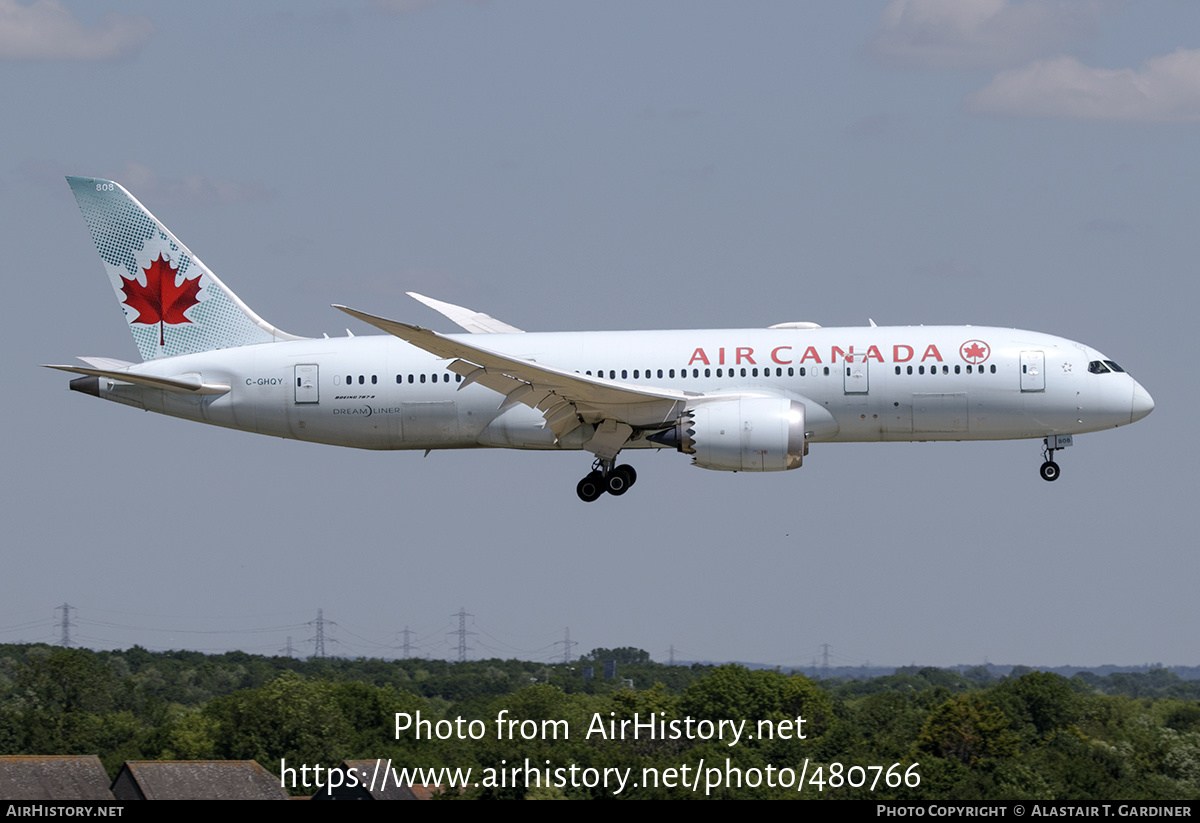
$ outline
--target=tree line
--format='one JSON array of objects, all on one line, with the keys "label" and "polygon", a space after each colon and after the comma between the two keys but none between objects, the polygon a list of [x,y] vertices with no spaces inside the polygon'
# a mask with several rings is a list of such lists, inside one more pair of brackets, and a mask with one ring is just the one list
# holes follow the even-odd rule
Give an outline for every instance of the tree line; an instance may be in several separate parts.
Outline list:
[{"label": "tree line", "polygon": [[[814,681],[799,674],[731,665],[669,666],[653,663],[642,649],[598,649],[566,665],[500,659],[460,663],[426,660],[330,659],[306,660],[235,653],[150,652],[140,648],[103,652],[35,645],[0,645],[0,752],[8,754],[98,754],[112,776],[126,759],[253,759],[278,774],[281,762],[333,765],[347,759],[386,758],[397,766],[487,769],[503,763],[574,764],[582,769],[670,770],[728,761],[736,770],[805,769],[821,776],[821,787],[721,786],[710,796],[954,800],[1200,799],[1200,685],[1162,670],[1100,677],[1083,672],[1071,677],[1025,669],[1001,678],[985,672],[908,667],[886,677]],[[796,733],[795,717],[805,718],[800,735],[742,737],[734,747],[721,739],[584,736],[597,719],[618,721],[640,719],[744,722],[749,732],[762,720]],[[612,796],[601,787],[475,786],[450,798],[575,798]],[[477,720],[489,732],[478,739],[455,735],[417,740],[410,731],[396,737],[395,715],[429,720]],[[502,738],[493,732],[499,716],[531,721],[565,721],[570,735]],[[846,779],[851,766],[919,775],[919,785],[862,785],[863,770]],[[686,786],[630,786],[621,797],[695,797]],[[618,659],[618,679],[582,678],[582,668]]]}]

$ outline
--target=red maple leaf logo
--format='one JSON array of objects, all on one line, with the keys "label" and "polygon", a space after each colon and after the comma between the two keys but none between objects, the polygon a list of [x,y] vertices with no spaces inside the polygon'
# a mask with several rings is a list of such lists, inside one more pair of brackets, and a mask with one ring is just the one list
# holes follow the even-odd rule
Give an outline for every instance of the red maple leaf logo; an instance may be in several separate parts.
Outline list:
[{"label": "red maple leaf logo", "polygon": [[146,285],[142,286],[136,279],[122,279],[122,291],[125,296],[125,305],[137,310],[138,316],[131,321],[148,325],[156,323],[160,324],[160,347],[165,345],[163,324],[179,324],[192,322],[183,314],[186,310],[198,304],[199,278],[186,279],[176,286],[177,267],[172,268],[169,260],[160,253],[159,257],[143,270],[146,276]]}]

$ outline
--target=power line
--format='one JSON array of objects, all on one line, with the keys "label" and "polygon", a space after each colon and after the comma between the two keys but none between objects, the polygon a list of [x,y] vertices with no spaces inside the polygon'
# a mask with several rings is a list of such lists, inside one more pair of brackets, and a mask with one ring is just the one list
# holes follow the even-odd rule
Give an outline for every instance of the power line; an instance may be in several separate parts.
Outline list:
[{"label": "power line", "polygon": [[62,613],[62,617],[60,625],[61,631],[60,646],[67,647],[71,646],[70,633],[70,624],[69,612],[74,608],[64,601],[63,605],[55,608],[56,613],[61,609]]},{"label": "power line", "polygon": [[569,627],[566,627],[563,641],[557,641],[554,645],[564,645],[562,664],[569,664],[571,661],[571,650],[573,646],[578,645],[578,643],[570,640],[570,632]]},{"label": "power line", "polygon": [[457,615],[459,623],[457,631],[448,632],[447,634],[456,634],[458,638],[457,650],[458,662],[465,662],[468,648],[466,644],[466,638],[468,634],[473,635],[478,634],[473,631],[467,631],[466,626],[466,618],[475,616],[465,612],[465,607],[461,607]]}]

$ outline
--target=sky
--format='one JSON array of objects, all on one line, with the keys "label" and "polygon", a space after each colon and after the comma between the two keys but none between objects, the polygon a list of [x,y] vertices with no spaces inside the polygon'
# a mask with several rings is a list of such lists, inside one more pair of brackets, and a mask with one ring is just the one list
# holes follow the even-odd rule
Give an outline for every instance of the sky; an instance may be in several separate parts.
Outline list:
[{"label": "sky", "polygon": [[[0,642],[58,641],[64,602],[73,643],[94,648],[192,649],[311,653],[321,608],[328,654],[379,656],[455,657],[461,608],[471,658],[558,659],[600,647],[635,646],[666,659],[810,665],[827,645],[831,665],[1197,665],[1196,382],[1179,374],[1193,350],[1200,178],[1200,4],[1054,0],[899,0],[861,3],[664,1],[585,3],[434,0],[185,4],[0,0],[0,218],[8,297],[2,331],[10,393],[3,412],[4,572],[0,574]],[[529,331],[660,328],[755,328],[801,319],[829,326],[967,324],[1028,328],[1082,341],[1121,363],[1155,398],[1156,412],[1132,427],[1078,436],[1053,485],[1038,478],[1041,442],[816,444],[800,470],[762,475],[700,471],[675,452],[632,454],[640,482],[628,495],[582,504],[573,490],[591,455],[502,451],[366,452],[262,437],[149,414],[66,390],[69,377],[37,366],[88,355],[134,360],[137,353],[69,187],[66,174],[120,181],[262,317],[288,332],[310,336],[373,332],[329,307],[336,302],[451,333],[451,323],[405,295],[409,290],[473,308]]]}]

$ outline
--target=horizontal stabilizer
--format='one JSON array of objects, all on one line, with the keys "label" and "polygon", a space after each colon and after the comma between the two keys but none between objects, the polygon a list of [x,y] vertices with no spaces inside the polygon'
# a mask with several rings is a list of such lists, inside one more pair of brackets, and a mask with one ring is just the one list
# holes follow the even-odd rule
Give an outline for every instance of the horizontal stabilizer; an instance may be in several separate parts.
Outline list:
[{"label": "horizontal stabilizer", "polygon": [[119,371],[126,369],[134,365],[133,363],[115,358],[89,356],[77,358],[96,369],[103,369]]},{"label": "horizontal stabilizer", "polygon": [[199,395],[228,393],[230,388],[229,384],[203,382],[199,375],[190,374],[171,377],[164,377],[104,369],[89,368],[66,365],[44,365],[44,367],[82,375],[101,378],[168,391]]}]

